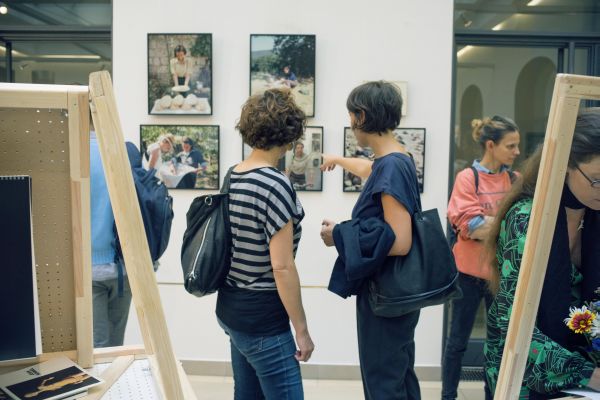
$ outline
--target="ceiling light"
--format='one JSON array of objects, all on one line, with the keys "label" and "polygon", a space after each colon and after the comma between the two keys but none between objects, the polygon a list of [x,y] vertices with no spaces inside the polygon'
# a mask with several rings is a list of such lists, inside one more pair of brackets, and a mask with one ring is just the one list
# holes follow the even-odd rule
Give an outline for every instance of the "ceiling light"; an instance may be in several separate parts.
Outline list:
[{"label": "ceiling light", "polygon": [[541,4],[543,0],[532,0],[527,3],[527,6],[536,6]]},{"label": "ceiling light", "polygon": [[502,29],[503,23],[504,22],[502,22],[498,24],[492,28],[493,31],[497,31]]},{"label": "ceiling light", "polygon": [[72,55],[68,54],[66,55],[55,54],[51,55],[39,55],[35,56],[38,58],[49,59],[83,59],[98,60],[102,58],[98,55]]},{"label": "ceiling light", "polygon": [[473,48],[473,46],[469,45],[468,45],[457,51],[457,58],[461,58],[463,56]]},{"label": "ceiling light", "polygon": [[467,18],[464,12],[463,12],[459,15],[464,27],[467,28],[471,25],[473,21]]},{"label": "ceiling light", "polygon": [[2,2],[0,2],[0,14],[4,15],[8,13],[8,8],[6,4]]}]

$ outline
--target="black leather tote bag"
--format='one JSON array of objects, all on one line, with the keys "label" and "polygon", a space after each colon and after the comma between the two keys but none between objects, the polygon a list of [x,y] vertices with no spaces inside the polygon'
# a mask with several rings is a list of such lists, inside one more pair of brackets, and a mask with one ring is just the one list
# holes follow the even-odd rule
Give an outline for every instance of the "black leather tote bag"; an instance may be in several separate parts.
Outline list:
[{"label": "black leather tote bag", "polygon": [[229,217],[229,183],[231,172],[235,167],[231,167],[227,173],[222,187],[219,194],[200,196],[194,199],[186,215],[187,227],[184,234],[181,255],[181,260],[185,289],[190,293],[199,297],[216,292],[224,282],[230,269],[231,261],[231,233]]},{"label": "black leather tote bag", "polygon": [[422,211],[418,209],[412,217],[412,244],[410,252],[405,256],[391,256],[387,258],[385,264],[369,279],[369,303],[374,314],[381,317],[397,317],[425,307],[444,303],[448,300],[462,297],[462,293],[458,285],[458,273],[454,258],[444,234],[437,209]]}]

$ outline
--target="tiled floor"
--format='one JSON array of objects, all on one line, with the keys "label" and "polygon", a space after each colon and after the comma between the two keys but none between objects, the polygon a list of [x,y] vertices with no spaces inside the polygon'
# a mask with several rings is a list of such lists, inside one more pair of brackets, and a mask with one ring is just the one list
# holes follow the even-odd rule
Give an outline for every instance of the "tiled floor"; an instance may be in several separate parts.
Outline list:
[{"label": "tiled floor", "polygon": [[[357,400],[364,399],[362,392],[362,386],[360,381],[346,380],[304,380],[305,399],[310,400]],[[231,377],[190,376],[191,383],[197,395],[197,400],[231,400],[233,397],[233,382]],[[483,382],[462,382],[459,388],[459,400],[483,400]],[[422,400],[440,400],[441,383],[423,381],[421,385]]]}]

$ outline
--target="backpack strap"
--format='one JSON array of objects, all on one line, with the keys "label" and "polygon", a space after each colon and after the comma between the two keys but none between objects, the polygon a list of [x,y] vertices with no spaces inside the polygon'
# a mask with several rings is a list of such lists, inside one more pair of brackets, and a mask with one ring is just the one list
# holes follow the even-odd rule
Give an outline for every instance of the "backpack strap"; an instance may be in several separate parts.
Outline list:
[{"label": "backpack strap", "polygon": [[[479,176],[478,171],[475,167],[471,166],[470,169],[473,171],[475,184],[475,190],[476,194],[478,194],[479,180]],[[509,176],[511,184],[514,184],[518,177],[512,170],[507,170],[507,172]]]},{"label": "backpack strap", "polygon": [[469,168],[473,171],[475,184],[475,193],[478,194],[479,181],[479,177],[478,170],[473,166],[472,166]]},{"label": "backpack strap", "polygon": [[220,190],[220,193],[225,194],[226,194],[229,192],[230,182],[230,177],[233,170],[237,164],[231,167],[230,167],[225,176],[223,184]]}]

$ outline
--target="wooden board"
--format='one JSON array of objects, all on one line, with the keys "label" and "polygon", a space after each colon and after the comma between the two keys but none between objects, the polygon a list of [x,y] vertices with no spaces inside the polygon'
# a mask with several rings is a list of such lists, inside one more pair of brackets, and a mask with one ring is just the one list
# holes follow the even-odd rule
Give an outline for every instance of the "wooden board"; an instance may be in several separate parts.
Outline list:
[{"label": "wooden board", "polygon": [[34,245],[42,337],[43,353],[40,357],[28,360],[1,362],[0,366],[31,363],[47,354],[78,350],[76,361],[85,367],[92,364],[91,277],[86,281],[85,273],[91,273],[91,248],[89,228],[89,153],[88,126],[89,118],[88,89],[84,86],[40,85],[0,83],[0,174],[17,174],[32,176],[32,217]]}]

